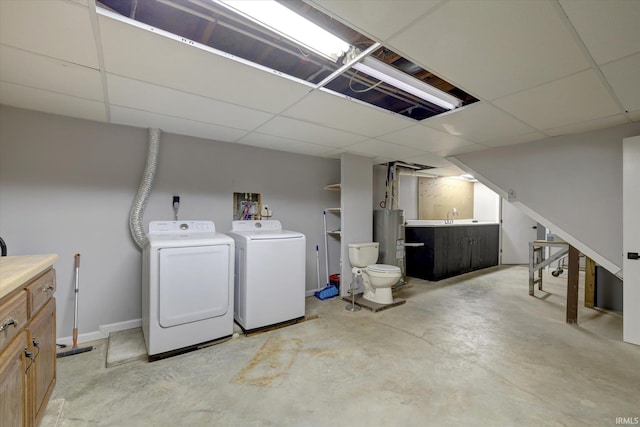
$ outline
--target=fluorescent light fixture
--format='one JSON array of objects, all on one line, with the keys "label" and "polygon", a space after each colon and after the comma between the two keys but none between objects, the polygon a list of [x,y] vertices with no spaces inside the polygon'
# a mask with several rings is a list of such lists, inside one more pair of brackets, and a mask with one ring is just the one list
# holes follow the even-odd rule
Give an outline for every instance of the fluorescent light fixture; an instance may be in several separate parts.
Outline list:
[{"label": "fluorescent light fixture", "polygon": [[452,176],[451,178],[469,182],[477,182],[479,181],[472,176],[474,175],[468,174],[462,174],[464,175],[456,176]]},{"label": "fluorescent light fixture", "polygon": [[446,109],[451,110],[460,106],[463,103],[455,97],[406,74],[390,65],[371,57],[365,57],[362,61],[355,64],[352,67],[372,77],[382,81],[404,91],[412,94],[431,103]]},{"label": "fluorescent light fixture", "polygon": [[277,2],[272,0],[213,0],[213,1],[242,16],[322,56],[335,62],[350,49],[350,45],[324,29]]}]

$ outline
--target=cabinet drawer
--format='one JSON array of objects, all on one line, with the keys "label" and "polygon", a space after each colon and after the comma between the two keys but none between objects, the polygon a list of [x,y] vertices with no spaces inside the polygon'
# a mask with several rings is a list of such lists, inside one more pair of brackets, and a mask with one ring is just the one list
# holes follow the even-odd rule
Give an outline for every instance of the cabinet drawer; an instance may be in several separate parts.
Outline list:
[{"label": "cabinet drawer", "polygon": [[0,311],[0,351],[2,351],[23,328],[26,325],[28,317],[27,306],[27,299],[26,292],[20,291],[13,296],[3,301]]},{"label": "cabinet drawer", "polygon": [[25,287],[27,291],[29,304],[29,317],[34,316],[43,305],[52,297],[56,287],[55,274],[55,269],[51,269]]}]

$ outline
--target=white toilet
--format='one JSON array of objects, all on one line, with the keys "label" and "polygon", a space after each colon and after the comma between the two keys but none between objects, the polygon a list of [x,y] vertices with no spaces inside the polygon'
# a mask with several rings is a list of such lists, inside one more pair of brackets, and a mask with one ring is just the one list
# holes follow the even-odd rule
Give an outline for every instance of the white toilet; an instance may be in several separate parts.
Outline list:
[{"label": "white toilet", "polygon": [[367,243],[354,243],[348,244],[349,258],[351,264],[355,275],[362,275],[364,286],[363,298],[370,301],[380,304],[390,304],[393,302],[392,291],[392,286],[396,284],[401,277],[401,271],[399,267],[385,264],[375,264],[378,258],[379,252],[379,242],[371,242]]}]

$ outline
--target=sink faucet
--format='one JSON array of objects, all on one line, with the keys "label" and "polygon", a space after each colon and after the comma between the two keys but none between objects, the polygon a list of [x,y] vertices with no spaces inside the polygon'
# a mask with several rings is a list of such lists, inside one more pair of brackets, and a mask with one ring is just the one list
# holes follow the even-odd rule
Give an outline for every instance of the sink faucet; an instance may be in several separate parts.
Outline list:
[{"label": "sink faucet", "polygon": [[447,224],[453,224],[454,220],[454,218],[458,216],[458,212],[456,208],[455,207],[448,211],[447,214],[447,219],[444,220],[444,223]]}]

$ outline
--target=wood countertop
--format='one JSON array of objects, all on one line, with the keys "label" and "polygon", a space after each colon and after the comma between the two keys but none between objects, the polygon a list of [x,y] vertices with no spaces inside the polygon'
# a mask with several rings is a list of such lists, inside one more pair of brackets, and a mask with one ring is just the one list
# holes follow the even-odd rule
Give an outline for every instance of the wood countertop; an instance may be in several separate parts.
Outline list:
[{"label": "wood countertop", "polygon": [[0,299],[9,294],[15,289],[19,287],[32,278],[51,267],[58,259],[58,254],[44,254],[40,255],[12,256],[0,257]]}]

